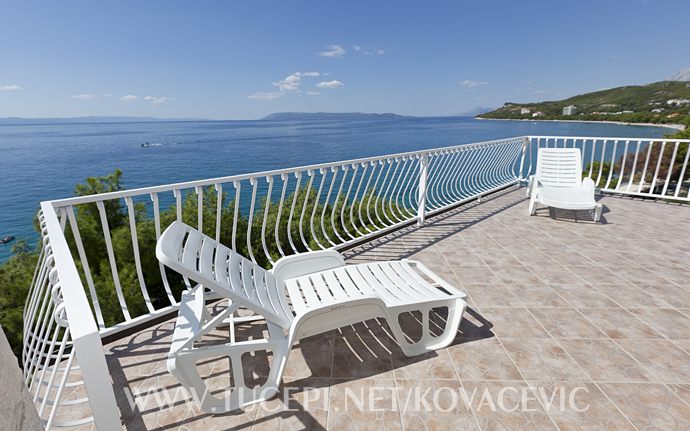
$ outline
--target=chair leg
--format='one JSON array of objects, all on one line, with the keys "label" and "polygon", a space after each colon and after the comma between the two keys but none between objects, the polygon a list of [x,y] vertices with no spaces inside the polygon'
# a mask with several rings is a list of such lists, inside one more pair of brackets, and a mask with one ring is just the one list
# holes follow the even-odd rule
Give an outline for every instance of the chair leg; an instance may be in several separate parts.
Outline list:
[{"label": "chair leg", "polygon": [[[429,314],[433,308],[426,308],[414,310],[399,311],[393,314],[387,319],[394,336],[402,351],[408,357],[417,356],[432,351],[446,347],[454,340],[458,330],[461,319],[466,307],[465,301],[461,300],[457,300],[447,304],[448,310],[448,315],[444,329],[440,335],[436,337],[432,335],[429,329]],[[419,341],[410,343],[404,333],[400,324],[399,319],[400,314],[409,312],[412,311],[420,311],[422,314],[422,335]]]},{"label": "chair leg", "polygon": [[594,213],[593,218],[594,222],[599,222],[602,212],[603,208],[601,203],[597,204],[594,210]]},{"label": "chair leg", "polygon": [[535,214],[536,210],[536,205],[537,203],[535,198],[533,196],[530,200],[529,207],[528,212],[529,210],[529,215],[532,216]]},{"label": "chair leg", "polygon": [[[184,350],[168,357],[168,369],[191,394],[200,405],[201,410],[208,413],[217,414],[233,411],[255,403],[271,399],[277,394],[291,345],[289,338],[277,331],[271,331],[269,326],[269,339],[246,341],[206,347],[201,347],[190,350]],[[226,357],[230,360],[234,385],[229,393],[223,398],[214,397],[198,372],[196,363],[203,358]],[[245,372],[241,357],[246,353],[269,350],[273,353],[273,362],[266,381],[262,386],[251,388],[247,387],[245,380]]]}]

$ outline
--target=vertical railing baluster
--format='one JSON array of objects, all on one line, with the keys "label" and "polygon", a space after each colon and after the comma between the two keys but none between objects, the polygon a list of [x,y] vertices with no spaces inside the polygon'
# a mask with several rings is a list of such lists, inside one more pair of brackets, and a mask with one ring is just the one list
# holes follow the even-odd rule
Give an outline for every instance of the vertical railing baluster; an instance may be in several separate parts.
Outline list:
[{"label": "vertical railing baluster", "polygon": [[654,143],[654,141],[650,141],[648,147],[643,169],[642,176],[639,183],[637,193],[640,193],[643,187],[646,180],[647,171],[651,155],[652,147]]},{"label": "vertical railing baluster", "polygon": [[[321,168],[319,171],[321,175],[321,179],[319,187],[314,204],[310,219],[310,231],[312,235],[312,238],[321,249],[327,248],[321,242],[316,234],[314,227],[314,218],[316,214],[321,198],[323,187],[327,174],[326,168]],[[327,204],[324,202],[324,206]]]},{"label": "vertical railing baluster", "polygon": [[253,248],[251,242],[251,235],[252,231],[253,219],[255,208],[256,194],[258,185],[258,181],[254,178],[250,178],[249,182],[252,187],[252,194],[249,212],[248,217],[248,222],[246,244],[247,244],[249,257],[252,262],[257,263],[253,253]]},{"label": "vertical railing baluster", "polygon": [[214,188],[217,194],[216,197],[217,202],[216,203],[216,207],[215,240],[220,243],[221,229],[222,207],[223,203],[223,188],[221,183],[216,183],[218,184],[214,184]]},{"label": "vertical railing baluster", "polygon": [[[315,175],[314,171],[308,169],[307,174],[309,177],[305,198],[303,203],[299,221],[299,229],[300,237],[304,246],[305,246],[308,251],[313,251],[311,247],[305,237],[304,232],[304,217],[307,207],[311,190],[312,190],[313,182]],[[315,209],[318,204],[319,196],[317,194],[315,202],[314,207]]]},{"label": "vertical railing baluster", "polygon": [[235,189],[235,194],[233,214],[232,236],[231,241],[233,250],[239,253],[239,251],[237,248],[237,228],[239,216],[239,211],[241,195],[241,181],[233,181],[233,186]]},{"label": "vertical railing baluster", "polygon": [[417,217],[419,226],[423,226],[425,223],[425,212],[427,193],[427,180],[428,174],[429,156],[427,152],[421,155],[419,162],[420,166],[420,172],[418,194],[418,200]]},{"label": "vertical railing baluster", "polygon": [[661,194],[662,196],[666,196],[668,188],[671,178],[676,157],[679,144],[678,140],[677,142],[676,140],[673,150],[669,166],[667,177]]},{"label": "vertical railing baluster", "polygon": [[338,171],[336,167],[331,167],[330,170],[332,172],[332,176],[328,191],[322,209],[320,222],[321,230],[327,242],[331,244],[331,246],[336,246],[335,242],[331,239],[326,230],[325,223],[326,212],[330,203],[330,199],[335,182],[338,175]]},{"label": "vertical railing baluster", "polygon": [[197,222],[198,230],[203,234],[203,212],[204,196],[204,192],[203,187],[199,186],[195,186],[195,192],[197,196]]},{"label": "vertical railing baluster", "polygon": [[370,213],[371,201],[374,195],[377,194],[377,185],[380,178],[382,174],[385,169],[385,160],[379,160],[376,162],[381,167],[378,172],[377,177],[371,189],[370,194],[367,200],[366,209],[367,218],[376,231],[377,230],[382,229],[373,220]]},{"label": "vertical railing baluster", "polygon": [[133,253],[135,262],[135,266],[140,287],[146,306],[150,313],[155,311],[155,310],[151,302],[146,286],[142,269],[138,243],[138,239],[134,209],[134,205],[131,197],[127,196],[125,200],[128,212],[129,223],[130,227]]},{"label": "vertical railing baluster", "polygon": [[[340,167],[343,171],[343,175],[338,188],[331,213],[331,226],[333,229],[335,236],[342,242],[346,241],[340,234],[337,229],[335,221],[336,217],[336,213],[342,190],[348,175],[349,171],[349,165],[344,165]],[[345,203],[344,201],[342,209],[344,209]],[[342,222],[342,210],[341,213],[341,224]],[[333,168],[337,170],[338,168]]]},{"label": "vertical railing baluster", "polygon": [[662,161],[665,148],[667,141],[663,141],[662,144],[659,154],[656,168],[653,177],[652,182],[650,188],[649,194],[653,194],[656,184],[658,175]]},{"label": "vertical railing baluster", "polygon": [[99,329],[104,329],[105,325],[98,297],[93,280],[92,275],[81,237],[73,206],[69,206],[67,209],[67,215],[70,225],[83,271],[85,276],[91,299],[91,303],[95,313]]},{"label": "vertical railing baluster", "polygon": [[[153,207],[154,223],[156,238],[157,242],[160,238],[161,234],[161,228],[160,211],[159,204],[158,193],[151,193],[150,195],[153,203]],[[164,265],[159,262],[159,269],[166,294],[171,305],[176,305],[177,303],[171,290],[165,269]]]},{"label": "vertical railing baluster", "polygon": [[612,152],[610,165],[608,178],[604,187],[606,189],[608,189],[610,184],[615,167],[615,160],[618,143],[618,140],[614,140],[614,144]]},{"label": "vertical railing baluster", "polygon": [[353,198],[353,202],[350,208],[350,222],[354,229],[358,235],[364,235],[355,222],[354,212],[355,208],[355,204],[359,203],[358,204],[358,213],[359,223],[363,225],[364,224],[362,220],[361,211],[362,202],[366,193],[366,189],[360,196],[360,191],[366,175],[368,169],[369,163],[365,162],[360,164],[362,168],[362,171],[355,194]]},{"label": "vertical railing baluster", "polygon": [[[345,195],[340,215],[342,227],[345,233],[350,239],[354,239],[356,237],[348,230],[347,225],[345,211],[348,204],[351,192],[357,177],[359,165],[355,163],[351,165],[353,170],[349,185]],[[354,204],[350,204],[350,224],[352,221],[352,209],[354,208]]]},{"label": "vertical railing baluster", "polygon": [[[362,208],[365,200],[370,201],[371,197],[369,187],[370,183],[375,171],[376,171],[377,163],[378,162],[372,161],[368,164],[373,167],[369,174],[358,208],[358,215],[363,228],[367,230],[369,234],[374,231],[367,225],[362,214]],[[368,203],[365,208],[367,217],[369,219],[369,223],[371,223],[371,218],[369,214],[369,208]]]},{"label": "vertical railing baluster", "polygon": [[177,221],[182,221],[182,213],[181,190],[177,189],[173,189],[172,191],[175,199]]},{"label": "vertical railing baluster", "polygon": [[[264,253],[271,264],[271,265],[275,263],[271,256],[266,243],[266,225],[269,213],[270,204],[271,200],[271,195],[274,181],[273,176],[270,175],[265,178],[268,184],[268,188],[265,200],[264,210],[261,231],[261,235],[262,245]],[[275,224],[280,224],[277,220]]]},{"label": "vertical railing baluster", "polygon": [[[280,237],[280,228],[281,224],[282,212],[285,196],[288,184],[288,175],[284,173],[281,175],[282,185],[281,193],[274,232],[276,243],[276,247],[280,256],[282,257],[286,255],[285,254],[282,248]],[[289,225],[288,228],[289,231]]]},{"label": "vertical railing baluster", "polygon": [[623,154],[621,161],[621,166],[618,181],[615,190],[619,190],[624,177],[626,161],[627,161],[627,156],[629,149],[629,140],[626,140],[625,143]]},{"label": "vertical railing baluster", "polygon": [[[681,190],[682,185],[689,159],[690,155],[690,142],[686,142],[686,150],[685,157],[681,171],[678,180],[675,192],[673,197],[678,197]],[[685,197],[690,197],[690,188],[689,186],[688,195]]]},{"label": "vertical railing baluster", "polygon": [[106,247],[108,257],[114,284],[120,307],[126,321],[132,320],[125,300],[120,281],[112,244],[111,236],[107,218],[103,201],[97,201],[96,203],[100,216]]}]

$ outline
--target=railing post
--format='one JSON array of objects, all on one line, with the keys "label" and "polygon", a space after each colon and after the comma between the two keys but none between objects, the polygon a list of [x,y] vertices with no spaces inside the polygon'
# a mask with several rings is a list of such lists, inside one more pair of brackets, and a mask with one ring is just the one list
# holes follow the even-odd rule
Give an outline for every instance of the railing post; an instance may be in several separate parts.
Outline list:
[{"label": "railing post", "polygon": [[418,223],[419,226],[423,226],[425,221],[425,212],[427,192],[428,167],[429,163],[429,157],[428,153],[425,153],[420,156],[420,172],[418,194],[418,209],[417,213]]},{"label": "railing post", "polygon": [[522,154],[521,157],[520,165],[517,177],[518,186],[522,186],[522,182],[526,179],[523,176],[524,163],[526,154],[527,153],[527,149],[530,144],[530,137],[527,136],[523,138]]}]

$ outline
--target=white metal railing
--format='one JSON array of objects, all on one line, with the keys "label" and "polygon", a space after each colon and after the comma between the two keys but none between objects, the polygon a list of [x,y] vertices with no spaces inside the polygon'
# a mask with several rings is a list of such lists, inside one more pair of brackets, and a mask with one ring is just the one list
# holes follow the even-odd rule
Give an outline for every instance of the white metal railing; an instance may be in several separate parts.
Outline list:
[{"label": "white metal railing", "polygon": [[524,174],[531,173],[536,165],[537,149],[541,147],[577,147],[582,151],[583,167],[583,174],[592,178],[601,192],[680,201],[690,201],[690,172],[688,168],[690,153],[690,140],[684,139],[648,138],[578,137],[546,136],[529,137],[530,144],[525,154]]},{"label": "white metal railing", "polygon": [[[96,326],[74,262],[63,234],[64,223],[59,221],[51,204],[44,202],[38,216],[41,229],[42,245],[37,266],[24,310],[22,363],[25,382],[46,428],[75,426],[94,422],[99,430],[115,430],[120,428],[119,414],[102,347],[100,335]],[[89,416],[83,411],[92,411]]]},{"label": "white metal railing", "polygon": [[[593,177],[603,192],[689,200],[686,173],[690,141],[618,138],[532,137],[514,138],[429,150],[173,184],[43,202],[40,217],[44,245],[25,310],[24,369],[27,382],[48,425],[55,425],[53,410],[61,405],[61,396],[68,385],[84,385],[86,394],[79,401],[88,401],[99,430],[119,427],[119,420],[99,337],[111,336],[177,309],[179,294],[187,282],[155,261],[154,246],[162,231],[175,219],[195,226],[258,263],[268,267],[282,256],[317,249],[343,249],[411,223],[423,224],[426,217],[516,183],[524,182],[536,166],[537,148],[547,146],[575,146],[582,149],[585,173]],[[56,388],[59,392],[45,397],[38,388]],[[67,376],[55,386],[55,378]],[[88,227],[83,217],[90,214]]]},{"label": "white metal railing", "polygon": [[[96,322],[104,337],[175,308],[182,280],[173,280],[164,267],[158,265],[155,286],[150,285],[151,274],[145,273],[143,259],[151,257],[156,239],[173,219],[183,220],[244,254],[253,261],[269,267],[281,256],[317,249],[333,248],[341,249],[416,220],[423,222],[424,218],[448,207],[515,182],[519,156],[526,141],[522,137],[475,144],[227,177],[137,189],[51,201],[53,208],[63,216],[68,228],[66,233],[89,295]],[[104,289],[98,285],[89,256],[94,253],[93,246],[104,247],[100,254],[108,263],[108,282],[114,291],[115,303],[119,308],[119,321],[108,321],[103,312],[100,297]],[[78,213],[87,210],[98,214],[100,240],[95,244],[84,241]],[[127,250],[117,249],[113,242],[112,209],[118,205],[125,216],[118,228],[119,236],[125,230],[130,245]],[[119,271],[124,258],[136,269],[135,284],[138,292],[126,291]]]}]

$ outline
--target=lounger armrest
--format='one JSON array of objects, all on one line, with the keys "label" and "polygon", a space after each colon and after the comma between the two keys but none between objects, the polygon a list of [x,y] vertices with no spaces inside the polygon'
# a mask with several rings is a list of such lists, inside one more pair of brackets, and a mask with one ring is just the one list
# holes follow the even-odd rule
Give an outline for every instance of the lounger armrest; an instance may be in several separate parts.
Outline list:
[{"label": "lounger armrest", "polygon": [[332,250],[322,250],[292,255],[281,258],[274,265],[272,271],[273,275],[278,279],[283,280],[340,267],[345,265],[344,259],[338,251]]},{"label": "lounger armrest", "polygon": [[595,182],[589,177],[587,177],[582,180],[582,184],[581,185],[583,189],[590,190],[594,195],[595,191]]},{"label": "lounger armrest", "polygon": [[450,293],[461,295],[464,299],[467,295],[461,291],[457,288],[449,283],[434,272],[421,262],[414,260],[404,259],[404,262],[406,262],[418,270],[436,283],[441,287]]}]

